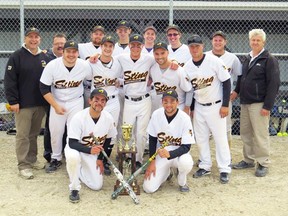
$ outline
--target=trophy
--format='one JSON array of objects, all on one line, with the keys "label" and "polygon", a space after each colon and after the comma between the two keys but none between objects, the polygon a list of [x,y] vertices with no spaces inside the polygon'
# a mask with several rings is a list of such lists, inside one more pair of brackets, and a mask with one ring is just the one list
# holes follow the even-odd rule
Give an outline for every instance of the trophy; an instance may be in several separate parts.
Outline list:
[{"label": "trophy", "polygon": [[[118,141],[118,145],[117,152],[119,160],[119,170],[126,179],[128,179],[130,175],[136,171],[136,145],[134,139],[132,139],[132,131],[133,125],[124,123],[121,127],[122,129],[122,137],[123,138]],[[131,186],[135,194],[139,195],[140,193],[140,188],[135,179],[131,184]],[[115,190],[119,187],[121,183],[117,180],[113,190]],[[122,195],[128,195],[128,193],[124,190],[119,194]],[[129,154],[128,158],[125,156]],[[124,145],[122,141],[122,139],[124,141]]]}]

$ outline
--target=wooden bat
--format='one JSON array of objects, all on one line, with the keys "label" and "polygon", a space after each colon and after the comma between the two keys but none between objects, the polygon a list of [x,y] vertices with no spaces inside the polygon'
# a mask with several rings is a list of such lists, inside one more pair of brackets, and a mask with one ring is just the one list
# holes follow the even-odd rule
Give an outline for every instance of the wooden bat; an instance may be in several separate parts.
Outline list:
[{"label": "wooden bat", "polygon": [[[145,163],[132,174],[131,173],[130,177],[126,180],[129,185],[142,171],[145,171],[146,167],[154,160],[158,153],[158,151],[156,151]],[[124,188],[123,184],[122,186],[118,187],[112,194],[111,197],[112,199],[116,199],[121,192]],[[168,144],[170,143],[165,141],[161,146],[160,149],[162,149],[167,146],[170,145]]]},{"label": "wooden bat", "polygon": [[[122,185],[123,189],[125,188],[127,192],[134,202],[135,204],[139,204],[140,202],[132,188],[124,179],[123,175],[122,174],[119,170],[113,163],[107,155],[105,151],[103,149],[101,152],[107,160],[111,165],[114,173],[119,181]],[[93,137],[94,142],[95,140],[96,145],[99,145],[98,141],[95,136],[91,132],[90,136]]]}]

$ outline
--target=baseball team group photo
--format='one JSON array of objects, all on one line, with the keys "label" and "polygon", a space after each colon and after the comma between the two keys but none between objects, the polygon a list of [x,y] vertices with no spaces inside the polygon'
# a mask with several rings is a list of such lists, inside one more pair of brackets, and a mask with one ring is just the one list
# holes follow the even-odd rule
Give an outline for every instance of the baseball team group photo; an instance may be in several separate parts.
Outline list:
[{"label": "baseball team group photo", "polygon": [[55,32],[50,39],[51,47],[43,47],[43,30],[35,24],[25,27],[22,45],[6,59],[3,83],[7,115],[12,116],[15,122],[13,133],[0,132],[1,148],[1,215],[76,215],[100,213],[104,215],[126,215],[130,214],[147,215],[283,215],[287,212],[287,147],[288,117],[286,113],[288,97],[283,89],[283,59],[268,50],[266,46],[274,41],[268,36],[271,32],[259,25],[254,25],[241,35],[249,48],[241,57],[228,48],[231,35],[226,33],[227,28],[215,27],[208,38],[192,29],[187,33],[178,23],[159,28],[156,24],[147,23],[140,31],[135,31],[135,23],[127,18],[115,21],[114,33],[100,23],[93,24],[88,35],[89,41],[84,42],[60,30]]}]

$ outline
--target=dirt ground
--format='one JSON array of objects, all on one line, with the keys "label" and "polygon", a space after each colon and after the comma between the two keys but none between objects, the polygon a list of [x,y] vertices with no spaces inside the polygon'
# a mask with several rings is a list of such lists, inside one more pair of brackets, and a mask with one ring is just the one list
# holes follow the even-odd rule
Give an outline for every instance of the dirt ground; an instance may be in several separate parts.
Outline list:
[{"label": "dirt ground", "polygon": [[[193,179],[191,174],[198,170],[195,166],[187,178],[191,191],[187,193],[179,193],[175,175],[170,182],[166,182],[155,194],[145,194],[141,186],[140,204],[136,206],[128,196],[121,196],[114,200],[110,199],[116,179],[114,175],[104,178],[104,185],[102,191],[93,191],[83,185],[80,193],[81,201],[76,204],[70,203],[68,199],[69,192],[68,187],[69,181],[65,166],[55,173],[47,175],[44,170],[34,171],[35,178],[31,180],[25,180],[19,177],[15,153],[15,136],[0,132],[1,153],[0,162],[1,169],[0,194],[0,215],[64,215],[100,215],[104,216],[113,215],[139,215],[187,216],[191,215],[228,216],[240,215],[249,216],[259,215],[264,216],[286,216],[288,211],[288,162],[287,158],[288,152],[288,137],[271,137],[271,159],[272,163],[268,175],[262,179],[254,176],[254,169],[232,171],[229,184],[225,185],[219,183],[219,175],[215,161],[214,147],[212,143],[213,170],[211,175],[198,179]],[[242,159],[242,144],[239,136],[234,136],[234,143],[232,149],[233,163]],[[43,137],[39,136],[39,161],[44,162],[42,155],[43,149]],[[197,161],[197,146],[193,145],[191,151],[194,161]],[[138,176],[138,182],[142,187],[143,175]],[[112,158],[115,163],[115,152]]]}]

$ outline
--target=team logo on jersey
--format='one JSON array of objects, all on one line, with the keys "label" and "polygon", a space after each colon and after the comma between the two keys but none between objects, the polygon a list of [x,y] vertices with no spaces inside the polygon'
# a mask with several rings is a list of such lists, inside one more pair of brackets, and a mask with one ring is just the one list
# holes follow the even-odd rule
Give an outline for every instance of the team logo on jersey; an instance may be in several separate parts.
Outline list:
[{"label": "team logo on jersey", "polygon": [[184,64],[186,63],[178,63],[178,64],[180,67],[184,67]]},{"label": "team logo on jersey", "polygon": [[107,86],[115,86],[117,79],[118,78],[104,78],[101,76],[95,76],[93,77],[94,83],[94,87],[97,88]]},{"label": "team logo on jersey", "polygon": [[194,90],[197,90],[205,88],[211,86],[212,83],[214,79],[214,77],[212,76],[208,78],[201,78],[199,79],[195,78],[191,80],[192,88],[193,86]]},{"label": "team logo on jersey", "polygon": [[[82,144],[88,147],[92,147],[96,145],[96,143],[94,139],[90,135],[88,136],[83,136],[82,140]],[[97,141],[97,144],[100,145],[104,145],[104,143],[106,139],[107,135],[101,137],[97,136],[99,137],[95,137]]]},{"label": "team logo on jersey", "polygon": [[42,60],[41,59],[41,64],[43,68],[46,67],[46,61]]},{"label": "team logo on jersey", "polygon": [[161,95],[165,92],[170,89],[175,90],[178,88],[175,86],[169,86],[165,84],[163,84],[160,82],[155,82],[154,85],[157,95]]},{"label": "team logo on jersey", "polygon": [[148,71],[144,72],[139,72],[125,71],[124,74],[124,84],[127,84],[139,82],[146,82],[146,79],[148,75]]},{"label": "team logo on jersey", "polygon": [[10,65],[8,65],[7,70],[12,70],[12,66]]},{"label": "team logo on jersey", "polygon": [[167,142],[172,144],[169,145],[177,145],[175,146],[181,145],[182,138],[181,137],[179,138],[180,137],[175,137],[167,135],[166,134],[165,132],[161,132],[157,134],[157,137],[160,143],[162,143]]},{"label": "team logo on jersey", "polygon": [[73,88],[80,86],[82,84],[82,80],[78,81],[69,81],[63,80],[59,80],[55,82],[54,87],[58,89]]}]

